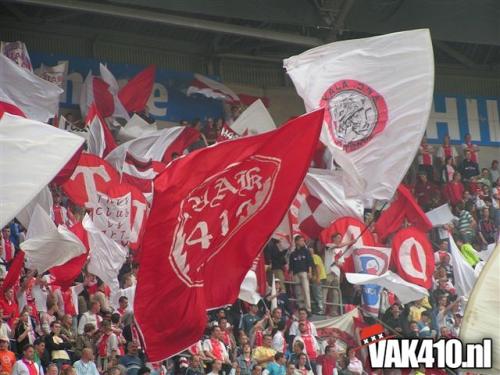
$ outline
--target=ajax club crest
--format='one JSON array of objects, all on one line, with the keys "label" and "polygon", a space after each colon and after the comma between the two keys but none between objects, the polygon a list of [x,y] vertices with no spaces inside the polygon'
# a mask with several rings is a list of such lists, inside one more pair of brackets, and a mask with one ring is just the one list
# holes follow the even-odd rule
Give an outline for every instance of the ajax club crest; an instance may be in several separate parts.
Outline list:
[{"label": "ajax club crest", "polygon": [[193,189],[189,195],[181,202],[179,215],[169,256],[169,260],[177,276],[190,287],[203,286],[202,268],[221,251],[230,239],[236,235],[245,225],[250,220],[268,205],[282,161],[274,157],[255,155],[241,162],[232,164],[222,171],[208,178],[201,184]]},{"label": "ajax club crest", "polygon": [[326,107],[325,118],[328,131],[335,144],[347,152],[353,151],[362,147],[370,141],[375,135],[383,130],[387,122],[388,116],[388,111],[386,103],[383,97],[377,92],[370,87],[363,83],[355,80],[340,80],[331,85],[325,92],[322,97],[320,103],[320,107]]}]

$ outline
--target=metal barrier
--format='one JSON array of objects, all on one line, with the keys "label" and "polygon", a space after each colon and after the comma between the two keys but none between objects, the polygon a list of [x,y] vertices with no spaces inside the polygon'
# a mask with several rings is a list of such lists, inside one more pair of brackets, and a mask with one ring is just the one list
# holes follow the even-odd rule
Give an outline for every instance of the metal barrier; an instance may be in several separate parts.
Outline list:
[{"label": "metal barrier", "polygon": [[[337,315],[342,315],[344,312],[344,308],[342,298],[342,294],[341,290],[339,286],[329,285],[321,285],[323,291],[322,296],[325,289],[330,289],[332,293],[337,294],[339,303],[325,301],[324,304],[328,306],[339,306],[339,314]],[[295,294],[294,287],[300,285],[300,283],[294,281],[284,280],[285,288],[289,297],[289,301],[293,302],[298,303],[297,298],[291,297]],[[291,290],[294,293],[290,293]]]}]

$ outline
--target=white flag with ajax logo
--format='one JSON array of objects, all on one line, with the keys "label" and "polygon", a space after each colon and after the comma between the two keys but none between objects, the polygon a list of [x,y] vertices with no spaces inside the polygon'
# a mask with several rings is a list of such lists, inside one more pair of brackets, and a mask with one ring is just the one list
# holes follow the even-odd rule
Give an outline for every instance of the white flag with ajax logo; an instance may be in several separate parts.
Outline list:
[{"label": "white flag with ajax logo", "polygon": [[390,199],[407,171],[415,155],[425,130],[432,102],[434,78],[434,66],[432,46],[429,30],[421,29],[362,39],[337,42],[318,47],[284,60],[284,65],[305,105],[307,112],[322,107],[326,107],[321,139],[329,148],[335,160],[345,170],[343,181],[347,197],[379,199]]}]

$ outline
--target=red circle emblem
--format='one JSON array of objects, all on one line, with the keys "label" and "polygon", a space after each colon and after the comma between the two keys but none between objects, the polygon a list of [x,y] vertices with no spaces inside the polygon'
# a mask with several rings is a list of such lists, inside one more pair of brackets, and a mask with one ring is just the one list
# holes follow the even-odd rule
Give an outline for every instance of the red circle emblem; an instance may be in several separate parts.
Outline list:
[{"label": "red circle emblem", "polygon": [[347,152],[351,152],[360,148],[367,144],[375,135],[383,131],[386,125],[388,117],[388,111],[386,103],[383,96],[367,85],[361,82],[354,80],[340,80],[331,85],[324,93],[320,101],[320,107],[326,107],[325,116],[328,132],[335,144]]}]

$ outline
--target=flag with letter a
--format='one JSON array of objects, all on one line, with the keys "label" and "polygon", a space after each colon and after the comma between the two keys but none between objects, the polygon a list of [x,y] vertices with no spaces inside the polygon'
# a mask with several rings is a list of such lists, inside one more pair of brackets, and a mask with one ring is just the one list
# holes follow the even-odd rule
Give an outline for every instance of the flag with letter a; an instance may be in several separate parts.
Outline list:
[{"label": "flag with letter a", "polygon": [[[154,362],[174,355],[199,340],[206,326],[206,310],[233,303],[240,293],[240,285],[255,259],[287,211],[306,174],[320,133],[323,114],[320,110],[293,120],[277,130],[258,135],[220,143],[215,146],[199,150],[175,161],[155,180],[154,198],[143,241],[134,310],[146,342],[149,359]],[[301,152],[287,152],[291,148]],[[171,317],[165,320],[165,311]],[[164,340],[173,336],[176,340]]]},{"label": "flag with letter a", "polygon": [[336,42],[315,48],[285,60],[284,65],[308,111],[324,107],[325,115],[321,138],[322,142],[329,147],[335,161],[341,166],[344,173],[343,183],[347,196],[386,200],[391,198],[413,160],[425,131],[432,102],[434,79],[434,67],[432,45],[429,30],[421,29],[362,39]]}]

